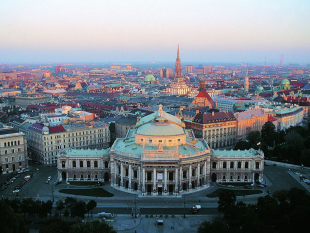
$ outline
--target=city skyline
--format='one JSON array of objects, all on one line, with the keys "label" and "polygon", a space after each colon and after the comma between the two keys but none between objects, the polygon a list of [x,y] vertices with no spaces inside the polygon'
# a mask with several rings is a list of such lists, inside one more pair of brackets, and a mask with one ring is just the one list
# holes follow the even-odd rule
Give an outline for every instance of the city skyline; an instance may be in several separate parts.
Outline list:
[{"label": "city skyline", "polygon": [[89,63],[140,62],[173,62],[179,43],[183,66],[189,63],[247,63],[264,64],[266,55],[266,64],[280,64],[281,53],[284,55],[284,63],[296,63],[305,64],[309,63],[310,44],[308,42],[310,38],[310,32],[306,29],[310,19],[309,13],[310,3],[302,0],[296,1],[285,0],[267,1],[200,1],[119,1],[60,1],[44,2],[32,0],[28,1],[4,1],[0,3],[0,30],[2,31],[0,39],[0,63],[27,63],[31,62],[44,63],[50,62]]}]

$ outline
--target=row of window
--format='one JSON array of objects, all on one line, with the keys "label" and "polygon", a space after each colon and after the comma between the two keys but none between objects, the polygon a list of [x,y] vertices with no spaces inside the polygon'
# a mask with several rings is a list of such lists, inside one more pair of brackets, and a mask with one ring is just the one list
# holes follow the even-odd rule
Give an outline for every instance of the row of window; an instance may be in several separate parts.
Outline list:
[{"label": "row of window", "polygon": [[4,147],[5,147],[9,146],[7,147],[12,146],[20,145],[20,140],[16,141],[6,142],[4,142]]},{"label": "row of window", "polygon": [[[15,149],[11,149],[11,153],[15,153],[16,152]],[[21,148],[18,148],[17,151],[20,152],[21,152]],[[8,154],[8,150],[5,150],[5,154]]]},{"label": "row of window", "polygon": [[[86,131],[86,134],[83,130],[83,132],[75,133],[75,136],[74,133],[71,133],[72,138],[73,137],[76,136],[80,135],[79,136],[83,135],[94,134],[96,133],[96,130],[93,131],[95,132],[90,131]],[[98,132],[100,133],[105,131],[107,129],[99,129]],[[56,135],[54,136],[55,140],[57,138],[61,138],[61,135]],[[48,140],[48,137],[44,137],[44,140]],[[70,133],[66,135],[68,136],[69,137],[70,137]],[[63,138],[65,138],[65,134],[63,134]],[[50,135],[50,139],[53,139],[52,135],[51,137]],[[99,134],[102,135],[104,134]]]},{"label": "row of window", "polygon": [[[8,161],[9,163],[9,158],[7,156],[5,159],[6,164]],[[13,157],[12,156],[11,161],[15,161],[15,157]],[[23,159],[22,158],[22,156],[19,156],[19,160]]]},{"label": "row of window", "polygon": [[[91,161],[87,160],[89,161],[86,161],[86,167],[90,168],[91,166]],[[79,163],[79,167],[81,168],[84,167],[84,161],[80,161]],[[72,167],[76,168],[77,166],[77,165],[76,161],[72,161]],[[104,164],[105,168],[108,168],[109,166],[108,160],[107,162],[106,160]],[[98,161],[95,160],[94,163],[94,167],[97,168],[98,166]],[[62,168],[65,168],[66,166],[66,162],[64,161],[62,161]]]},{"label": "row of window", "polygon": [[[230,162],[230,167],[232,170],[235,166],[235,162]],[[242,168],[242,163],[240,162],[237,163],[237,168],[240,169]],[[255,168],[258,169],[260,168],[260,163],[258,162],[255,163]],[[217,167],[217,163],[215,162],[212,163],[212,168],[216,169]],[[249,167],[249,163],[247,162],[245,162],[244,167],[246,169],[250,168]],[[223,162],[223,167],[224,169],[227,168],[227,162]]]}]

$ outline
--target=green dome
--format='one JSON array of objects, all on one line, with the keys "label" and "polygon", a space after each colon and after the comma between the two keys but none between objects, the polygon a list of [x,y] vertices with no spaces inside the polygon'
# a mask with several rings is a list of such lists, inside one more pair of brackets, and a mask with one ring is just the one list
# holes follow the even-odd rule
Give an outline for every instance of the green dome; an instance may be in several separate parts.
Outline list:
[{"label": "green dome", "polygon": [[260,85],[258,87],[257,85],[257,90],[262,91],[265,89]]},{"label": "green dome", "polygon": [[156,79],[151,73],[151,71],[149,74],[145,76],[144,81],[145,82],[157,81],[156,80]]},{"label": "green dome", "polygon": [[281,85],[290,85],[290,83],[288,79],[286,78],[281,81]]}]

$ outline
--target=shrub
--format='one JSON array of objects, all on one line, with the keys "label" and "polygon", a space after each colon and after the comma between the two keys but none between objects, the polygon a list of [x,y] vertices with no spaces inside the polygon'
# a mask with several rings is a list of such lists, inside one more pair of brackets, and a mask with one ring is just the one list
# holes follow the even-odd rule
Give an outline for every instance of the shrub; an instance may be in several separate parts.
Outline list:
[{"label": "shrub", "polygon": [[175,218],[175,215],[170,216],[173,218]]},{"label": "shrub", "polygon": [[168,215],[165,215],[165,218],[168,218]]},{"label": "shrub", "polygon": [[147,218],[150,216],[146,215],[144,216]]},{"label": "shrub", "polygon": [[150,218],[153,218],[153,215],[150,215]]},{"label": "shrub", "polygon": [[161,215],[160,213],[160,217],[163,217],[162,213]]}]

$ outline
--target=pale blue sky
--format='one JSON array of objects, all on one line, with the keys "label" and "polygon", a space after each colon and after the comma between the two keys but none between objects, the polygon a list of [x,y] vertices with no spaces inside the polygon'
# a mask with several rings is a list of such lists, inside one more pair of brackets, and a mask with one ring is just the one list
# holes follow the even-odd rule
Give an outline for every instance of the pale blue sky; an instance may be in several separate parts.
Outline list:
[{"label": "pale blue sky", "polygon": [[0,0],[0,62],[91,62],[152,61],[153,57],[155,61],[175,61],[177,45],[180,44],[180,54],[182,62],[232,62],[263,63],[266,55],[268,63],[279,63],[281,54],[284,54],[284,63],[310,63],[310,0],[162,0],[107,0]]}]

